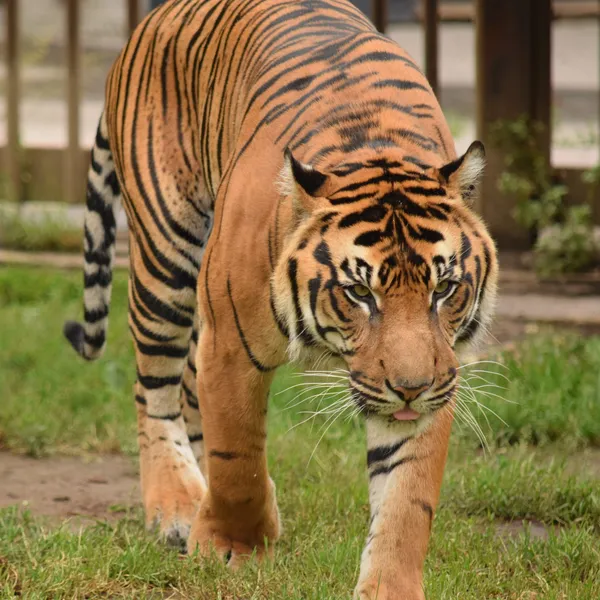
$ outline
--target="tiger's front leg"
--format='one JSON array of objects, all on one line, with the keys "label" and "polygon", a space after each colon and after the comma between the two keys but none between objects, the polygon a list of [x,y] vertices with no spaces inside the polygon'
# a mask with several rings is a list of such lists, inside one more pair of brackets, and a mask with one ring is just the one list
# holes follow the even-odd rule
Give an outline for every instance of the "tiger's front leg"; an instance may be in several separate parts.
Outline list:
[{"label": "tiger's front leg", "polygon": [[422,579],[424,562],[435,509],[439,496],[451,429],[452,417],[451,412],[443,410],[433,414],[431,423],[424,433],[415,435],[408,434],[406,424],[374,419],[367,422],[369,489],[371,516],[368,538],[362,556],[359,581],[355,593],[356,600],[424,600]]},{"label": "tiger's front leg", "polygon": [[198,393],[203,425],[205,460],[208,478],[208,488],[193,523],[188,543],[188,551],[192,553],[197,550],[203,556],[210,555],[213,550],[220,556],[229,559],[228,565],[234,568],[243,562],[254,552],[259,558],[272,548],[272,544],[279,536],[279,520],[274,485],[268,474],[266,454],[266,420],[268,392],[273,372],[263,372],[250,361],[236,330],[227,330],[226,325],[219,322],[218,337],[214,339],[214,333],[208,325],[204,325],[200,337],[197,357]]},{"label": "tiger's front leg", "polygon": [[181,405],[181,377],[188,359],[194,312],[194,290],[190,287],[174,290],[148,274],[141,256],[143,251],[132,234],[130,238],[130,256],[131,262],[129,292],[129,325],[133,338],[136,355],[137,379],[135,386],[137,413],[141,487],[147,527],[158,526],[161,537],[179,547],[186,542],[194,515],[207,486],[192,448]]}]

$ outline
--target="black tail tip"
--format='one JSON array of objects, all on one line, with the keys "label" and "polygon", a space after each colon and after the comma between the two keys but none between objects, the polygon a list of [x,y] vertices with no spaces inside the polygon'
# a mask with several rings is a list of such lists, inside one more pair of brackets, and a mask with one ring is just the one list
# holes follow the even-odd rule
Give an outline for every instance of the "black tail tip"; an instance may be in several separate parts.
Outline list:
[{"label": "black tail tip", "polygon": [[84,356],[84,331],[83,327],[80,323],[73,321],[66,321],[63,328],[63,334],[80,356]]}]

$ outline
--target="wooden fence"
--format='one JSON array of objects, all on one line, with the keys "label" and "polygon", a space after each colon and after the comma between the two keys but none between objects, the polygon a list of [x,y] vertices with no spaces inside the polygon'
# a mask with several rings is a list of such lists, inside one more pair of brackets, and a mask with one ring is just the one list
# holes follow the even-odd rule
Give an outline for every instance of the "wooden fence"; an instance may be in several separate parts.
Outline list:
[{"label": "wooden fence", "polygon": [[[11,201],[19,201],[25,199],[45,200],[49,197],[54,199],[55,194],[43,195],[44,181],[57,181],[56,174],[62,172],[63,176],[59,179],[58,192],[65,201],[73,203],[81,202],[83,197],[83,183],[89,162],[89,149],[83,150],[80,146],[80,100],[81,80],[80,57],[80,0],[63,0],[66,37],[65,59],[67,71],[66,101],[68,109],[67,129],[68,133],[66,149],[22,147],[19,128],[21,87],[19,52],[20,41],[19,14],[21,0],[3,0],[5,15],[6,105],[7,134],[6,147],[0,148],[1,170],[5,177],[4,195]],[[130,33],[140,21],[139,0],[123,0],[127,7],[126,35]],[[38,184],[31,186],[29,197],[24,196],[24,180],[32,181]]]},{"label": "wooden fence", "polygon": [[[475,0],[472,4],[450,7],[435,0],[421,0],[420,18],[424,29],[425,71],[434,90],[439,88],[438,65],[438,26],[441,15],[451,19],[452,10],[462,18],[474,20],[476,25],[476,55],[477,135],[488,147],[488,171],[479,208],[502,247],[521,247],[527,243],[527,234],[515,226],[511,213],[515,202],[514,198],[504,197],[498,192],[495,182],[503,167],[503,156],[490,145],[490,125],[499,119],[514,119],[525,114],[547,126],[539,141],[540,147],[549,159],[551,114],[550,39],[552,19],[558,16],[598,15],[598,1],[577,2],[561,0]],[[63,0],[67,42],[65,55],[68,72],[66,99],[68,110],[68,143],[65,149],[21,148],[19,122],[20,98],[19,31],[18,27],[20,0],[3,0],[5,29],[7,147],[0,148],[0,159],[6,182],[5,195],[12,201],[24,200],[23,173],[38,184],[29,188],[28,196],[35,190],[36,199],[43,199],[44,181],[57,180],[56,173],[62,173],[59,196],[69,202],[81,202],[84,178],[89,158],[89,150],[80,148],[79,138],[81,74],[80,63],[80,0]],[[556,167],[557,176],[570,185],[572,199],[579,201],[584,198],[592,203],[595,222],[600,223],[600,193],[589,194],[581,185],[581,170]],[[386,31],[388,24],[388,0],[371,0],[372,19],[379,30]],[[126,31],[131,31],[140,20],[139,0],[124,0],[127,8]]]}]

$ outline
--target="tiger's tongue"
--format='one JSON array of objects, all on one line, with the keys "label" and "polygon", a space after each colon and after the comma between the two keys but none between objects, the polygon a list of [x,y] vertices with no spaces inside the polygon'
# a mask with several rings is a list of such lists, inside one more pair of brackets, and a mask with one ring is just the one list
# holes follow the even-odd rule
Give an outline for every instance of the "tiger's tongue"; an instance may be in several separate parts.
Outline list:
[{"label": "tiger's tongue", "polygon": [[394,413],[393,412],[393,417],[397,420],[402,421],[415,420],[419,418],[420,414],[406,406],[405,408]]}]

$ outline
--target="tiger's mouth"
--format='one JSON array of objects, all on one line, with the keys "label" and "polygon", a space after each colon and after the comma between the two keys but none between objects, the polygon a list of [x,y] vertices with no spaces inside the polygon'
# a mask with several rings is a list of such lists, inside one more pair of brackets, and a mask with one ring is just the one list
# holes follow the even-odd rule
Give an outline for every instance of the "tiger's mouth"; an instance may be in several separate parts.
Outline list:
[{"label": "tiger's mouth", "polygon": [[354,401],[360,409],[361,412],[366,418],[376,416],[387,418],[391,421],[416,421],[441,409],[451,401],[457,388],[457,383],[443,393],[427,398],[421,398],[418,402],[410,403],[400,401],[398,402],[392,402],[387,399],[380,398],[358,389],[350,382],[351,395]]}]

